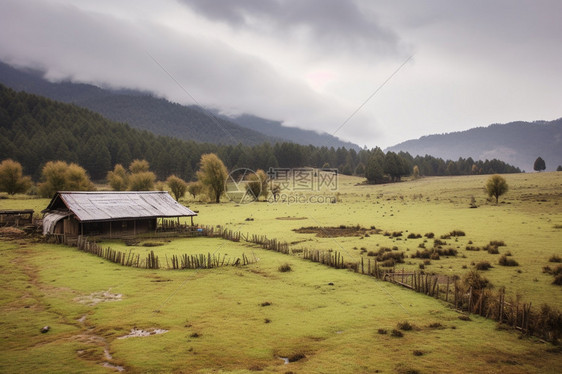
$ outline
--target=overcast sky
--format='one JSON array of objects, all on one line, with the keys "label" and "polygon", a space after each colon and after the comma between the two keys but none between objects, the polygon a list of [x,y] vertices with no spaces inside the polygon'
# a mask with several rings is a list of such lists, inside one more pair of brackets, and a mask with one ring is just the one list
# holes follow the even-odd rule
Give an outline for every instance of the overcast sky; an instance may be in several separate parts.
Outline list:
[{"label": "overcast sky", "polygon": [[45,69],[49,80],[68,79],[105,86],[148,90],[175,102],[213,107],[230,114],[249,113],[283,122],[287,125],[326,132],[361,145],[386,147],[411,138],[518,120],[552,120],[562,116],[562,1],[474,0],[397,1],[277,0],[0,0],[0,59],[13,65]]}]

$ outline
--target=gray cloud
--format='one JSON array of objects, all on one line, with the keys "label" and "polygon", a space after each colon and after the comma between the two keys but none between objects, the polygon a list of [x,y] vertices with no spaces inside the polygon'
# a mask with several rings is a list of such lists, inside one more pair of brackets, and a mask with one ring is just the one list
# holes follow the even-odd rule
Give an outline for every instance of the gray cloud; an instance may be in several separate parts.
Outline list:
[{"label": "gray cloud", "polygon": [[400,41],[396,33],[381,24],[376,17],[374,12],[363,10],[353,1],[325,0],[304,0],[300,1],[284,0],[247,0],[237,1],[221,0],[217,1],[195,0],[178,0],[190,8],[212,20],[226,23],[234,28],[246,29],[256,32],[265,33],[277,38],[294,38],[305,37],[311,49],[339,53],[343,51],[352,52],[362,55],[396,53],[399,48]]},{"label": "gray cloud", "polygon": [[561,2],[544,0],[530,2],[499,0],[494,2],[437,0],[432,2],[404,1],[399,2],[314,0],[305,1],[271,0],[212,1],[194,0],[121,0],[78,1],[74,0],[0,0],[0,59],[11,64],[44,69],[51,80],[68,79],[107,86],[146,90],[183,104],[195,104],[152,59],[151,55],[202,104],[230,112],[246,112],[285,122],[289,125],[332,132],[409,56],[408,47],[415,51],[415,56],[337,135],[360,144],[387,146],[413,137],[514,120],[554,119],[560,117],[562,49]]}]

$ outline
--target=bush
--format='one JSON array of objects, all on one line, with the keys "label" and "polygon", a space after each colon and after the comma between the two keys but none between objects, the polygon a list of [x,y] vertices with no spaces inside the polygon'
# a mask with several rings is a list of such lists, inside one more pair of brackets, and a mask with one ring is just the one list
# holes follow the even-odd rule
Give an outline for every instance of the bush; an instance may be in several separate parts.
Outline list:
[{"label": "bush", "polygon": [[557,255],[554,255],[550,257],[549,262],[553,262],[558,263],[562,262],[562,258],[561,257]]},{"label": "bush", "polygon": [[422,238],[421,234],[410,233],[407,237],[409,239],[417,239]]},{"label": "bush", "polygon": [[400,331],[396,329],[393,329],[391,332],[391,336],[396,337],[403,337],[403,333]]},{"label": "bush", "polygon": [[488,245],[483,248],[488,251],[489,254],[499,254],[499,251],[497,246],[494,246]]},{"label": "bush", "polygon": [[436,247],[448,244],[444,241],[439,240],[441,239],[435,239],[434,241],[434,245],[432,246]]},{"label": "bush", "polygon": [[424,236],[429,239],[435,238],[434,237],[434,233],[432,232],[428,233],[427,232]]},{"label": "bush", "polygon": [[467,288],[471,287],[475,290],[479,290],[493,287],[489,280],[476,271],[473,270],[463,275],[462,282]]},{"label": "bush", "polygon": [[517,261],[511,258],[508,258],[505,254],[503,255],[502,255],[498,261],[498,264],[502,266],[517,266],[519,265]]},{"label": "bush", "polygon": [[478,270],[482,270],[484,271],[489,269],[493,267],[492,266],[488,261],[482,261],[476,264],[476,269]]},{"label": "bush", "polygon": [[409,331],[413,329],[413,326],[407,321],[402,321],[404,322],[400,322],[397,324],[397,328],[404,331]]},{"label": "bush", "polygon": [[497,247],[503,246],[507,246],[506,245],[504,241],[497,241],[493,240],[495,241],[490,241],[489,245]]},{"label": "bush", "polygon": [[278,271],[281,272],[288,272],[292,271],[292,268],[290,264],[286,263],[284,263],[278,267]]},{"label": "bush", "polygon": [[480,251],[481,249],[480,247],[474,246],[466,246],[465,250],[466,249],[468,251]]},{"label": "bush", "polygon": [[378,334],[384,335],[387,334],[387,330],[383,329],[378,329]]},{"label": "bush", "polygon": [[554,281],[553,280],[552,284],[557,285],[562,285],[562,274],[558,274],[557,276],[556,274]]},{"label": "bush", "polygon": [[458,230],[454,230],[449,233],[450,236],[461,237],[459,236],[464,236],[466,235],[464,231]]}]

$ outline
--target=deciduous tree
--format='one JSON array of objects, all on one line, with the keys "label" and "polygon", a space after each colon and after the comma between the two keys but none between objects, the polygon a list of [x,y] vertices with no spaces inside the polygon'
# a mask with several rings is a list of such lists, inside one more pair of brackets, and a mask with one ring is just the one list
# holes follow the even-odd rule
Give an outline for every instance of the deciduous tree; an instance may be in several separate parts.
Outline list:
[{"label": "deciduous tree", "polygon": [[202,154],[200,162],[200,168],[196,175],[198,179],[207,190],[209,194],[209,197],[217,203],[220,203],[220,198],[225,190],[225,182],[228,175],[226,167],[217,155],[213,153],[208,154]]},{"label": "deciduous tree", "polygon": [[156,177],[154,173],[149,171],[140,172],[134,173],[129,176],[129,191],[150,191],[154,189],[154,185],[156,180]]},{"label": "deciduous tree", "polygon": [[107,179],[109,184],[114,191],[123,191],[127,190],[128,184],[128,175],[126,170],[120,163],[114,166],[114,170],[107,173]]},{"label": "deciduous tree", "polygon": [[27,191],[32,185],[31,178],[28,176],[23,176],[22,167],[20,163],[15,161],[11,159],[7,159],[0,163],[0,191],[6,192],[11,195],[18,193],[23,193]]},{"label": "deciduous tree", "polygon": [[172,193],[177,202],[178,200],[184,196],[187,190],[187,183],[182,179],[174,175],[172,175],[167,178],[166,182]]},{"label": "deciduous tree", "polygon": [[495,197],[497,205],[499,197],[504,194],[508,191],[508,185],[505,179],[498,175],[492,175],[488,180],[486,184],[486,191],[490,197]]},{"label": "deciduous tree", "polygon": [[535,160],[533,168],[536,171],[542,171],[546,169],[545,161],[540,157],[539,157]]},{"label": "deciduous tree", "polygon": [[187,190],[193,197],[195,199],[197,195],[199,195],[203,190],[203,185],[198,181],[188,183]]},{"label": "deciduous tree", "polygon": [[63,161],[48,161],[42,169],[42,178],[43,182],[39,185],[39,192],[42,197],[51,197],[56,191],[89,191],[95,189],[87,174],[85,169],[74,163],[68,164]]}]

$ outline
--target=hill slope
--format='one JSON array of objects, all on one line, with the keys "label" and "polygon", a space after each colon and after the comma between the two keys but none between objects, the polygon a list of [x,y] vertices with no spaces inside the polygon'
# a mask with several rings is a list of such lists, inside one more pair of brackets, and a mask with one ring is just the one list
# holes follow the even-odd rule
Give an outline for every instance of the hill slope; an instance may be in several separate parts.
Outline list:
[{"label": "hill slope", "polygon": [[359,146],[350,142],[345,142],[336,137],[326,133],[320,133],[310,130],[306,130],[284,126],[280,121],[274,121],[247,114],[235,117],[227,117],[229,120],[246,128],[261,132],[266,135],[285,139],[298,144],[307,145],[334,147],[334,148],[343,147],[350,149],[360,150]]},{"label": "hill slope", "polygon": [[455,160],[460,157],[478,159],[482,160],[496,158],[527,171],[532,171],[534,162],[540,155],[546,162],[547,170],[555,170],[557,166],[562,164],[562,118],[552,121],[520,122],[513,122],[505,124],[494,124],[487,127],[474,128],[466,131],[435,135],[425,136],[415,140],[410,140],[388,148],[387,151],[397,152],[401,151],[408,152],[413,155],[423,155],[427,154],[437,157]]},{"label": "hill slope", "polygon": [[170,136],[185,140],[218,144],[243,144],[250,145],[288,141],[306,145],[344,147],[358,150],[358,146],[352,143],[344,142],[333,136],[295,128],[283,127],[281,123],[247,115],[231,118],[210,113],[195,105],[186,106],[170,102],[164,99],[155,97],[148,93],[131,90],[107,90],[92,85],[68,82],[52,83],[43,78],[43,72],[30,70],[18,70],[0,61],[0,83],[15,90],[36,94],[55,100],[74,104],[92,110],[113,121],[124,122],[136,128],[150,131],[158,135]]}]

